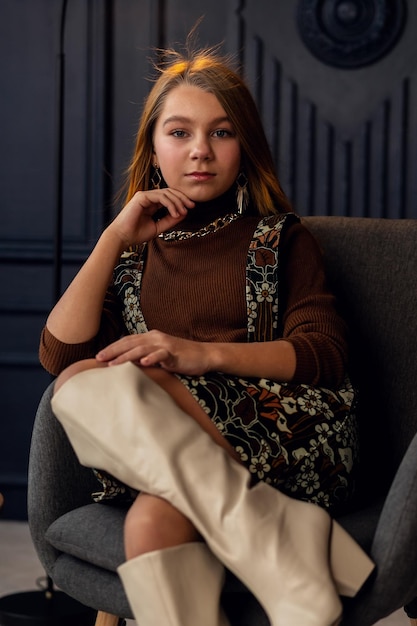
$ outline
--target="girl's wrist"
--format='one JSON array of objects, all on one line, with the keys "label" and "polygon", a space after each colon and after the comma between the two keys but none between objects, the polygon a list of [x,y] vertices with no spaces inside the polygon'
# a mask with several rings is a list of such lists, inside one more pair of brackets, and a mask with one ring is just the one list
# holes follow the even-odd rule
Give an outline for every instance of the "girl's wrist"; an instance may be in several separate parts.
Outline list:
[{"label": "girl's wrist", "polygon": [[107,247],[115,251],[118,256],[131,245],[129,241],[125,238],[116,230],[110,225],[103,232],[100,239]]},{"label": "girl's wrist", "polygon": [[206,352],[205,359],[206,365],[207,363],[206,371],[214,371],[216,372],[223,371],[223,366],[224,362],[222,344],[212,343],[208,342],[204,344]]}]

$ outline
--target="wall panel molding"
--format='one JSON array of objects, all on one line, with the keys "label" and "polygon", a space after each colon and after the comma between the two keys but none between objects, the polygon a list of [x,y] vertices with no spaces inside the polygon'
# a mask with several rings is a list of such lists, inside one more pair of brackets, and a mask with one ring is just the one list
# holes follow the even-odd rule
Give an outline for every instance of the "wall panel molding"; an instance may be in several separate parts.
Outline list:
[{"label": "wall panel molding", "polygon": [[262,114],[268,138],[283,186],[300,214],[369,216],[388,218],[417,218],[417,209],[413,195],[416,186],[414,173],[417,166],[417,122],[416,117],[417,41],[412,34],[417,27],[417,4],[409,2],[408,19],[399,41],[378,60],[364,68],[352,70],[331,67],[311,54],[297,32],[292,2],[268,3],[267,13],[276,19],[264,20],[255,0],[248,0],[240,14],[245,21],[245,74]]}]

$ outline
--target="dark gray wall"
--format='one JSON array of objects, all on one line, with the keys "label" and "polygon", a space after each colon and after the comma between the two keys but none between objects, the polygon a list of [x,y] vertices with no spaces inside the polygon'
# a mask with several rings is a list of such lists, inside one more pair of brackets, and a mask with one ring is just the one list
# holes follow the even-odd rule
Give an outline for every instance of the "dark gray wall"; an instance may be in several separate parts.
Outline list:
[{"label": "dark gray wall", "polygon": [[[222,42],[224,51],[234,53],[244,66],[245,73],[262,113],[280,177],[299,213],[401,217],[416,217],[417,123],[416,90],[417,46],[417,5],[413,0],[393,2],[370,0],[366,3],[322,3],[311,0],[212,1],[180,0],[68,0],[64,38],[65,68],[62,252],[63,265],[58,284],[55,270],[57,127],[57,86],[62,0],[2,0],[0,4],[0,165],[0,278],[2,283],[0,341],[1,416],[0,421],[0,489],[6,495],[5,517],[25,517],[27,459],[34,413],[41,394],[50,379],[37,362],[39,334],[58,289],[63,289],[88,253],[103,227],[113,214],[113,196],[119,188],[132,149],[137,120],[147,89],[152,49],[180,41],[200,16],[206,15],[199,30],[201,45]],[[320,15],[320,6],[351,6],[347,13]],[[370,10],[358,16],[354,9],[360,4]],[[371,49],[376,40],[380,50]]]}]

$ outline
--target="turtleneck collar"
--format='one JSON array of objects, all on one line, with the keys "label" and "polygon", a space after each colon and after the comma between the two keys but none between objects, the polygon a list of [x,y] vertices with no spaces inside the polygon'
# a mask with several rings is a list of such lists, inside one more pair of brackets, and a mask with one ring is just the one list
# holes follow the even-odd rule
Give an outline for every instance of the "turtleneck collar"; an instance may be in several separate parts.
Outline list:
[{"label": "turtleneck collar", "polygon": [[230,189],[220,196],[210,201],[197,203],[193,209],[190,209],[185,219],[179,224],[179,229],[192,232],[201,228],[209,224],[218,218],[228,214],[237,212],[236,199],[236,192],[234,184]]}]

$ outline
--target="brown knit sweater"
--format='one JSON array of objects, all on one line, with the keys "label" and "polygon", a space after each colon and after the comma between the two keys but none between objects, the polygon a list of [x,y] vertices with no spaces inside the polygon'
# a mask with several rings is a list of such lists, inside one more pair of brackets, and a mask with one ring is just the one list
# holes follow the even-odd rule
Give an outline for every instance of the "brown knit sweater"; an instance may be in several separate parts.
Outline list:
[{"label": "brown knit sweater", "polygon": [[[234,222],[213,235],[174,242],[157,239],[149,244],[140,298],[141,306],[148,329],[157,329],[173,335],[203,341],[246,341],[247,314],[245,292],[245,277],[247,250],[260,216],[252,216]],[[334,296],[327,290],[321,254],[316,241],[302,224],[293,224],[283,235],[281,261],[285,288],[281,290],[280,307],[283,312],[280,329],[282,337],[291,342],[296,352],[297,364],[293,382],[311,384],[338,385],[344,377],[347,358],[346,325],[336,310]],[[44,327],[40,344],[40,361],[47,370],[56,375],[72,362],[94,356],[98,350],[127,332],[121,314],[121,305],[110,286],[105,300],[100,331],[96,337],[82,344],[63,344]]]}]

